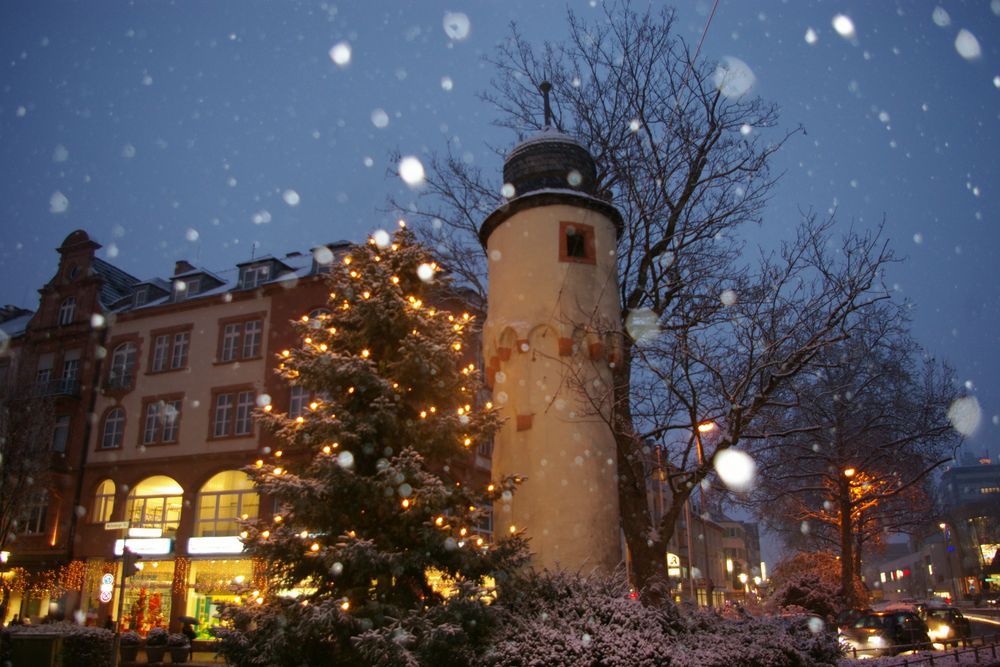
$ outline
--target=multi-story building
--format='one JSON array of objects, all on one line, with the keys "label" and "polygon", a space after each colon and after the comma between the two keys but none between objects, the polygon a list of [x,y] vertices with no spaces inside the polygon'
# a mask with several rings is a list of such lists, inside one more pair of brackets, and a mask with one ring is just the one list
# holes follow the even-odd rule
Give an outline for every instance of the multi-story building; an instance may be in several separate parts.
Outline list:
[{"label": "multi-story building", "polygon": [[[4,575],[15,590],[5,615],[37,619],[52,611],[81,612],[95,624],[117,616],[124,546],[142,556],[142,571],[126,579],[121,616],[127,628],[162,624],[187,614],[211,625],[216,604],[234,598],[234,585],[253,578],[260,569],[242,553],[238,520],[271,513],[267,498],[261,498],[241,468],[281,446],[254,422],[254,410],[266,406],[295,417],[308,410],[313,397],[301,388],[287,385],[275,371],[279,353],[299,342],[291,320],[320,321],[328,311],[324,275],[350,246],[343,242],[281,257],[259,257],[219,273],[178,261],[170,278],[136,279],[93,255],[99,246],[80,230],[66,237],[57,274],[43,290],[38,314],[8,308],[0,324],[6,342],[0,350],[0,377],[13,381],[15,369],[27,368],[33,390],[53,397],[53,485],[10,547]],[[471,454],[467,474],[488,478],[489,451]],[[441,297],[443,308],[457,297]]]},{"label": "multi-story building", "polygon": [[13,469],[37,460],[37,479],[25,496],[16,498],[5,514],[12,518],[11,510],[20,512],[12,539],[7,541],[3,576],[13,593],[6,613],[37,617],[49,613],[49,590],[76,589],[82,574],[75,547],[81,492],[81,472],[89,459],[87,443],[92,430],[91,415],[97,398],[96,378],[102,366],[106,323],[115,303],[127,295],[137,279],[94,255],[99,246],[82,231],[74,231],[60,245],[58,268],[49,282],[41,289],[37,313],[5,309],[10,316],[0,323],[0,389],[6,409],[16,411],[18,419],[6,419],[5,428],[18,421],[16,428],[31,430],[31,436],[44,441],[33,443],[33,451],[19,450],[19,460],[7,462],[5,476]]},{"label": "multi-story building", "polygon": [[955,563],[958,596],[974,598],[984,593],[994,594],[1000,590],[1000,562],[997,557],[1000,552],[1000,465],[987,458],[976,460],[967,458],[959,465],[952,466],[942,473],[941,487],[944,503],[941,527]]}]

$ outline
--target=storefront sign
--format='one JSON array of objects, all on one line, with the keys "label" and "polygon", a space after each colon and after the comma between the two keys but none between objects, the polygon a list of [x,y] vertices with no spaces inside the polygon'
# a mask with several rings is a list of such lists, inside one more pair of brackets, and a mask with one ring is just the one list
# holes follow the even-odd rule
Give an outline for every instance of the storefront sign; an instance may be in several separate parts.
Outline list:
[{"label": "storefront sign", "polygon": [[193,537],[188,540],[188,554],[192,555],[211,554],[238,554],[243,552],[244,546],[241,540],[238,536],[223,536],[221,537]]},{"label": "storefront sign", "polygon": [[[145,555],[162,555],[172,553],[172,539],[168,538],[131,538],[127,540],[128,548],[135,553]],[[118,539],[114,545],[114,553],[119,556],[122,555],[126,540]]]},{"label": "storefront sign", "polygon": [[101,582],[99,598],[101,603],[109,603],[113,597],[114,577],[112,574],[107,573],[103,575]]}]

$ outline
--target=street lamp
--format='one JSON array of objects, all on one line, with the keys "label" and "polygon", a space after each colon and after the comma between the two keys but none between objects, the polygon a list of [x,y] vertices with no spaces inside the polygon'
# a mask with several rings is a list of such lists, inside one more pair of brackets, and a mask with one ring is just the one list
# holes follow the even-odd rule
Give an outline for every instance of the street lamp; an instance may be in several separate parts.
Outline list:
[{"label": "street lamp", "polygon": [[[706,590],[706,604],[710,609],[713,605],[712,600],[714,586],[711,576],[711,570],[709,558],[707,522],[705,517],[707,513],[706,506],[706,487],[701,485],[699,502],[702,519],[702,538],[704,555]],[[695,435],[698,467],[702,467],[704,460],[704,456],[701,435],[714,431],[718,426],[712,421],[698,423]]]}]

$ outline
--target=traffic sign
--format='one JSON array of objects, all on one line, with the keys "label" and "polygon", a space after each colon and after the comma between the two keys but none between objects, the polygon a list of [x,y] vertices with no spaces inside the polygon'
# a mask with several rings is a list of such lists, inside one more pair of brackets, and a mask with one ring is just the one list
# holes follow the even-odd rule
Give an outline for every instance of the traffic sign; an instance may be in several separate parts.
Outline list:
[{"label": "traffic sign", "polygon": [[105,530],[118,530],[127,529],[129,526],[129,521],[118,521],[114,522],[107,522],[103,525]]},{"label": "traffic sign", "polygon": [[113,596],[114,576],[109,573],[103,575],[101,582],[99,598],[102,603],[107,603],[111,601]]}]

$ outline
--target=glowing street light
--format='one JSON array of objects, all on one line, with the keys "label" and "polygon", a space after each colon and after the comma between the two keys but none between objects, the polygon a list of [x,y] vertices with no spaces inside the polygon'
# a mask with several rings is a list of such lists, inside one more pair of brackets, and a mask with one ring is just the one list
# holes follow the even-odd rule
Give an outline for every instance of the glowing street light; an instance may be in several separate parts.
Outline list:
[{"label": "glowing street light", "polygon": [[849,478],[853,477],[856,473],[856,469],[852,467],[851,467],[844,469],[843,473],[845,477]]}]

